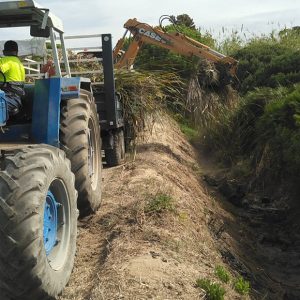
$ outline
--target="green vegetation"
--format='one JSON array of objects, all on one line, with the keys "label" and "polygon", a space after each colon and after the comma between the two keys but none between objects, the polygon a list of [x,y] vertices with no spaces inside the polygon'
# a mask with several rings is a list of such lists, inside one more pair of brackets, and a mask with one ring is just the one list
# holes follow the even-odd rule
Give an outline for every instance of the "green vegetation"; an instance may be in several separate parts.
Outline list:
[{"label": "green vegetation", "polygon": [[248,93],[241,102],[237,109],[233,111],[228,109],[223,115],[221,121],[211,122],[210,126],[204,130],[205,139],[203,141],[208,148],[214,151],[223,162],[235,165],[240,162],[247,166],[243,170],[248,169],[250,175],[256,174],[256,176],[272,174],[273,179],[275,178],[280,179],[289,178],[290,181],[299,179],[297,173],[300,167],[300,84],[290,88],[280,88],[276,89],[266,88],[259,89]]},{"label": "green vegetation", "polygon": [[181,14],[181,15],[174,16],[172,15],[171,17],[176,25],[183,25],[188,28],[194,29],[195,30],[196,28],[194,22],[194,21],[189,15],[185,14]]},{"label": "green vegetation", "polygon": [[149,214],[161,213],[165,211],[175,211],[174,202],[174,201],[170,195],[162,193],[159,193],[153,196],[150,196],[150,199],[149,199],[144,211]]},{"label": "green vegetation", "polygon": [[241,82],[241,87],[240,91],[243,96],[236,107],[223,106],[222,114],[216,114],[210,120],[205,127],[202,127],[202,142],[218,159],[232,168],[232,173],[239,174],[246,178],[256,177],[262,185],[272,184],[287,181],[297,187],[299,180],[298,171],[300,167],[300,70],[300,32],[298,28],[286,29],[277,34],[273,33],[269,36],[256,37],[243,44],[235,35],[231,41],[226,39],[226,46],[233,56],[239,60],[238,76]]},{"label": "green vegetation", "polygon": [[221,285],[217,283],[213,283],[208,279],[198,279],[196,282],[196,286],[202,289],[206,292],[206,296],[208,300],[222,300],[224,299],[225,291],[223,287],[221,287]]},{"label": "green vegetation", "polygon": [[[241,276],[236,278],[232,278],[228,271],[222,266],[216,266],[215,271],[215,275],[222,283],[226,284],[230,284],[235,290],[237,292],[241,295],[248,295],[250,292],[250,283]],[[212,282],[210,279],[204,278],[196,280],[196,286],[204,290],[206,294],[207,299],[212,300],[220,300],[224,299],[225,291],[224,287],[220,283]]]},{"label": "green vegetation", "polygon": [[237,51],[234,55],[239,61],[239,64],[237,76],[241,82],[241,92],[244,94],[257,87],[271,87],[273,88],[281,86],[289,86],[300,81],[300,71],[299,67],[300,63],[300,53],[298,49],[290,48],[279,41],[259,40],[255,40],[245,47]]},{"label": "green vegetation", "polygon": [[174,114],[173,117],[178,123],[182,132],[183,132],[189,141],[193,141],[197,138],[199,137],[199,133],[197,129],[192,125],[190,121],[182,116],[181,114],[177,113],[178,114]]},{"label": "green vegetation", "polygon": [[[235,31],[221,42],[213,38],[211,34],[197,29],[192,18],[185,14],[173,18],[175,25],[168,25],[162,28],[168,32],[179,31],[194,39],[231,56],[239,60],[238,73],[240,98],[231,88],[215,85],[210,73],[205,71],[210,69],[209,64],[202,60],[187,58],[151,45],[144,45],[137,58],[135,65],[136,69],[143,69],[147,72],[138,72],[132,78],[132,86],[126,86],[124,101],[130,103],[127,110],[133,115],[132,124],[143,124],[144,111],[153,113],[157,111],[157,105],[147,99],[143,95],[151,94],[153,99],[156,98],[174,113],[182,131],[191,141],[201,136],[201,143],[222,162],[232,169],[232,175],[246,182],[258,182],[265,186],[275,180],[277,185],[282,181],[287,180],[297,186],[299,179],[297,173],[300,168],[300,34],[299,28],[285,29],[277,33],[273,31],[270,35],[252,36],[247,40],[242,34]],[[171,75],[166,79],[151,75],[156,69]],[[126,97],[128,91],[133,92]]]},{"label": "green vegetation", "polygon": [[239,277],[234,283],[234,287],[237,292],[242,295],[248,295],[250,291],[250,283],[243,278],[244,277]]},{"label": "green vegetation", "polygon": [[223,266],[217,266],[215,269],[215,275],[224,283],[228,283],[230,281],[231,277],[230,275]]},{"label": "green vegetation", "polygon": [[185,134],[189,141],[191,141],[195,139],[197,136],[198,138],[198,133],[196,129],[192,128],[192,127],[185,123],[179,123],[181,131]]}]

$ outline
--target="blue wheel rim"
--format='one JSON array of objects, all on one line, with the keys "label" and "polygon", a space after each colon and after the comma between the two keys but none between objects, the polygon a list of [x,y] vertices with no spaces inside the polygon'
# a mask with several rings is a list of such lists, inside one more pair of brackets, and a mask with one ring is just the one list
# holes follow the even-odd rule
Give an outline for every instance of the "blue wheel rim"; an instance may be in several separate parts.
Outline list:
[{"label": "blue wheel rim", "polygon": [[56,245],[58,241],[57,240],[58,217],[58,208],[60,204],[56,201],[55,197],[51,191],[49,190],[47,193],[45,204],[44,213],[44,226],[43,231],[44,245],[46,253],[47,257],[48,256]]},{"label": "blue wheel rim", "polygon": [[68,257],[70,242],[73,238],[72,234],[73,230],[72,228],[77,225],[72,222],[71,221],[74,215],[71,215],[71,208],[70,204],[69,191],[63,180],[59,178],[54,178],[49,187],[44,199],[43,227],[41,229],[43,236],[42,236],[45,252],[49,265],[53,270],[58,271],[64,266],[68,259]]}]

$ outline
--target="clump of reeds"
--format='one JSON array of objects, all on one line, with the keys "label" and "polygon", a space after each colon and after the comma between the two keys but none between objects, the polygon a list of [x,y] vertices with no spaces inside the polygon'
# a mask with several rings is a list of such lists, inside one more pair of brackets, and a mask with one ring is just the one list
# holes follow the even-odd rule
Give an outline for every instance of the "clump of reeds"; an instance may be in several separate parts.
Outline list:
[{"label": "clump of reeds", "polygon": [[238,100],[237,92],[229,85],[223,86],[218,81],[216,75],[216,70],[205,67],[200,65],[198,72],[191,76],[188,84],[186,102],[186,108],[190,115],[193,123],[197,128],[209,127],[212,122],[215,122],[223,114],[224,110],[229,110],[237,106]]}]

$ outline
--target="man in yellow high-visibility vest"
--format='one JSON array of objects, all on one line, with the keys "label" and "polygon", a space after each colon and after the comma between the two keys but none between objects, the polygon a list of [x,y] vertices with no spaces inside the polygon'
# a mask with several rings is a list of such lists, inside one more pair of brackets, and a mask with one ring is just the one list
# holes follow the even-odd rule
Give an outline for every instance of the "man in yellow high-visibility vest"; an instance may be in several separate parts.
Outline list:
[{"label": "man in yellow high-visibility vest", "polygon": [[0,87],[5,93],[6,98],[8,106],[9,115],[17,115],[21,107],[21,98],[24,94],[24,90],[25,72],[23,65],[18,57],[18,44],[14,41],[7,41],[4,45],[3,53],[4,57],[0,58]]}]

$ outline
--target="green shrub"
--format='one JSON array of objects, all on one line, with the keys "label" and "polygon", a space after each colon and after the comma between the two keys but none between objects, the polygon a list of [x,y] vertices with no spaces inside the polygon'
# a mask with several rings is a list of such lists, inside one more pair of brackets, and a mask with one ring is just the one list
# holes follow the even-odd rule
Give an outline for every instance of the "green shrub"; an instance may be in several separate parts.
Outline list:
[{"label": "green shrub", "polygon": [[251,174],[264,175],[268,172],[272,175],[273,179],[280,179],[289,178],[290,181],[299,177],[297,174],[300,167],[300,85],[289,88],[281,88],[275,89],[267,88],[257,89],[247,94],[235,110],[224,110],[224,114],[213,122],[203,132],[204,137],[202,141],[209,149],[214,151],[217,157],[225,162],[229,162],[234,165],[241,161],[245,162]]},{"label": "green shrub", "polygon": [[227,272],[225,268],[221,266],[217,266],[215,269],[215,273],[216,275],[222,282],[227,283],[229,282],[231,278],[229,273]]},{"label": "green shrub", "polygon": [[207,299],[210,300],[223,300],[224,298],[225,292],[224,288],[220,286],[221,285],[217,283],[213,283],[208,279],[198,279],[196,282],[196,286],[202,289],[206,292]]},{"label": "green shrub", "polygon": [[277,36],[273,33],[268,37],[263,36],[254,38],[243,47],[238,48],[232,54],[239,62],[237,75],[241,83],[241,92],[244,94],[258,87],[270,87],[289,86],[300,81],[300,71],[299,67],[300,63],[300,54],[299,50],[300,44],[300,31],[295,29],[296,30],[283,30]]},{"label": "green shrub", "polygon": [[244,278],[240,276],[234,283],[234,287],[237,292],[242,295],[246,295],[249,294],[250,290],[250,283],[244,279]]},{"label": "green shrub", "polygon": [[271,167],[273,172],[285,176],[292,176],[293,178],[297,178],[300,167],[300,85],[286,96],[278,101],[272,101],[266,105],[264,114],[257,122],[257,135],[258,135],[256,152],[259,160],[261,158],[267,146],[269,159],[271,162]]}]

